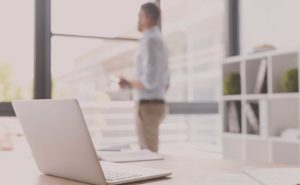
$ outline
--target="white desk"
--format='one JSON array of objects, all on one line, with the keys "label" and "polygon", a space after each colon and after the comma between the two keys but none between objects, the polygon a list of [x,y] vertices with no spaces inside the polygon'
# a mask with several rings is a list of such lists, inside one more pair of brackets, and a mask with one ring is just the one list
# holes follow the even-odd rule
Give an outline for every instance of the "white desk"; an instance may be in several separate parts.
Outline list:
[{"label": "white desk", "polygon": [[[189,158],[166,156],[166,159],[162,161],[158,161],[135,163],[136,165],[172,170],[174,174],[169,178],[147,181],[139,183],[132,183],[135,184],[164,185],[206,185],[204,183],[209,178],[216,176],[216,174],[227,172],[240,172],[241,168],[250,165],[245,163],[220,160],[215,160],[197,159],[194,157]],[[33,160],[30,156],[25,157],[12,152],[0,152],[0,184],[3,185],[70,185],[84,185],[81,183],[43,175],[37,169]],[[270,167],[278,167],[284,165],[255,165],[251,164],[251,166]]]}]

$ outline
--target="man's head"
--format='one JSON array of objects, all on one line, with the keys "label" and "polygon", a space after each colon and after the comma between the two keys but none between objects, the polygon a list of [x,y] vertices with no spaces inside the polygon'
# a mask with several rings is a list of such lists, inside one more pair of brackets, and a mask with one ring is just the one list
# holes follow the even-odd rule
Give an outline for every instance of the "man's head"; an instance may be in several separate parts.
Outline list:
[{"label": "man's head", "polygon": [[139,13],[138,30],[142,32],[143,32],[152,27],[158,25],[160,21],[160,17],[161,15],[159,7],[156,4],[152,3],[146,3],[142,5]]}]

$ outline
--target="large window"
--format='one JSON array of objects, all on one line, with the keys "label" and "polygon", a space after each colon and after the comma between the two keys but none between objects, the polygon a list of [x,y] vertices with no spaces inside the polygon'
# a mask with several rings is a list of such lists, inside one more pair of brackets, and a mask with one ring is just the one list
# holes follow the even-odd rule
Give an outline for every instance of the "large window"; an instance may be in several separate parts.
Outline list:
[{"label": "large window", "polygon": [[[225,52],[223,35],[225,31],[224,27],[225,1],[221,0],[161,0],[161,7],[163,12],[162,23],[162,30],[168,46],[170,55],[169,60],[169,64],[171,71],[171,85],[168,94],[168,101],[187,102],[210,102],[217,101],[220,93],[220,62],[224,56]],[[207,142],[214,143],[217,141],[218,119],[218,115],[185,115],[184,117],[188,126],[187,134],[189,142]]]},{"label": "large window", "polygon": [[138,11],[141,4],[147,2],[146,0],[131,0],[127,1],[113,0],[88,0],[90,1],[82,0],[52,0],[52,32],[57,33],[69,34],[82,35],[97,36],[102,37],[117,37],[124,36],[129,37],[136,36],[136,30],[138,14]]},{"label": "large window", "polygon": [[[122,92],[118,87],[117,82],[118,76],[125,75],[125,76],[133,74],[134,61],[139,35],[137,31],[137,24],[138,12],[140,5],[147,1],[141,0],[122,1],[112,0],[92,0],[87,3],[85,0],[74,1],[72,0],[52,0],[52,31],[55,35],[52,39],[52,77],[53,85],[52,94],[54,98],[63,97],[75,97],[85,101],[106,100],[130,100],[130,92]],[[90,39],[84,36],[90,36]]]},{"label": "large window", "polygon": [[[13,115],[13,111],[9,102],[16,100],[33,98],[33,87],[34,65],[34,0],[0,0],[0,111],[0,116],[9,116]],[[16,118],[12,117],[0,117],[0,151],[3,149],[9,149],[13,146],[11,136],[16,136],[21,134],[20,128]]]},{"label": "large window", "polygon": [[[91,132],[97,134],[97,130],[101,130],[104,136],[111,137],[110,142],[115,140],[132,141],[134,137],[133,112],[132,95],[130,91],[120,90],[117,83],[119,76],[133,77],[135,69],[135,59],[140,35],[136,29],[139,6],[146,1],[135,0],[131,1],[103,0],[93,0],[88,3],[83,0],[76,1],[70,0],[52,0],[52,31],[54,35],[52,39],[52,98],[76,97],[81,101]],[[223,26],[224,12],[224,0],[160,0],[162,12],[162,31],[168,47],[170,56],[171,84],[167,97],[169,101],[190,102],[216,101],[219,94],[219,63],[224,54],[223,40],[224,30]],[[216,136],[216,116],[170,116],[162,130],[162,138],[166,141],[174,141],[199,138],[203,141],[215,142]],[[104,111],[102,105],[106,102],[116,102],[109,105]],[[124,105],[120,102],[125,100]],[[104,112],[110,114],[105,116]]]},{"label": "large window", "polygon": [[[100,141],[106,143],[128,143],[135,142],[136,138],[134,130],[133,109],[133,103],[127,101],[131,99],[131,91],[120,91],[118,84],[118,77],[123,76],[132,77],[134,68],[134,61],[140,35],[137,31],[137,22],[139,7],[147,0],[132,0],[128,1],[112,0],[90,0],[92,1],[80,0],[76,1],[70,0],[52,0],[52,28],[53,36],[51,41],[52,73],[52,98],[63,98],[76,97],[80,102],[90,131],[95,142]],[[118,100],[128,100],[123,103]],[[101,139],[97,139],[98,135]]]},{"label": "large window", "polygon": [[[37,29],[38,37],[34,39],[34,3],[38,1],[31,0],[24,1],[18,0],[0,0],[0,41],[0,102],[22,99],[33,99],[33,77],[35,72],[36,82],[36,91],[41,90],[44,96],[48,98],[47,86],[50,80],[43,75],[50,71],[47,61],[49,52],[46,39],[51,38],[51,64],[52,98],[77,98],[81,104],[92,135],[109,138],[100,140],[111,142],[132,142],[136,140],[134,129],[134,112],[131,91],[121,91],[118,86],[118,76],[133,77],[135,68],[135,59],[140,35],[137,31],[137,24],[138,12],[140,5],[150,0],[88,0],[63,0],[39,1],[39,8],[48,8],[42,2],[51,2],[51,35],[39,33],[43,29]],[[220,58],[224,56],[223,39],[224,0],[152,0],[160,4],[162,11],[162,21],[161,28],[168,47],[170,56],[171,84],[167,97],[169,101],[190,102],[216,101],[219,93],[219,66]],[[162,126],[162,141],[181,141],[193,138],[196,136],[208,141],[214,141],[216,121],[215,117],[199,116],[171,115]],[[47,51],[42,53],[37,61],[38,65],[34,67],[34,40]],[[36,11],[39,28],[47,28],[47,13]],[[198,128],[200,121],[202,126]],[[6,17],[10,17],[9,22]]]},{"label": "large window", "polygon": [[214,101],[218,99],[219,93],[219,63],[224,54],[224,45],[223,41],[224,31],[223,25],[224,19],[224,10],[225,4],[223,0],[178,0],[174,1],[168,0],[162,0],[161,5],[163,12],[162,23],[163,32],[170,51],[170,65],[172,73],[172,80],[171,87],[168,98],[172,101],[194,102],[201,101]]},{"label": "large window", "polygon": [[113,40],[105,40],[78,38],[53,37],[52,42],[52,70],[53,92],[52,94],[53,98],[75,97],[81,100],[90,101],[128,100],[130,99],[130,92],[122,91],[119,89],[118,82],[118,76],[129,76],[133,74],[134,58],[137,46],[136,42]]},{"label": "large window", "polygon": [[34,1],[32,0],[25,1],[19,0],[0,0],[0,75],[0,102],[9,102],[18,99],[28,99],[33,97],[33,58],[34,26]]},{"label": "large window", "polygon": [[[120,91],[116,85],[117,76],[124,75],[133,75],[135,55],[137,48],[137,41],[113,40],[102,40],[107,37],[112,38],[117,37],[134,38],[138,39],[139,35],[136,30],[137,16],[140,5],[146,1],[101,1],[95,0],[90,2],[66,0],[52,0],[52,30],[57,37],[52,38],[52,65],[53,97],[71,96],[89,100],[101,99],[105,97],[111,100],[131,100],[130,92]],[[162,13],[162,30],[170,52],[171,86],[168,96],[169,101],[191,102],[200,101],[216,101],[219,93],[219,63],[224,54],[223,40],[224,32],[223,24],[224,20],[224,2],[220,0],[178,0],[174,1],[168,0],[161,0]],[[64,38],[70,36],[78,35],[99,37],[99,39],[73,38]]]}]

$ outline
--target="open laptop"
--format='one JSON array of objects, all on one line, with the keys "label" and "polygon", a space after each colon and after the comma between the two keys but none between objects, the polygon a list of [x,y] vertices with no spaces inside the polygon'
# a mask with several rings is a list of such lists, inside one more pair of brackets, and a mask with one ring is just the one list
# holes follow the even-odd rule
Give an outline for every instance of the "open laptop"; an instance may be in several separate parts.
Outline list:
[{"label": "open laptop", "polygon": [[12,103],[16,114],[20,122],[30,146],[37,165],[40,171],[46,174],[97,185],[116,184],[120,184],[161,177],[169,176],[172,172],[148,168],[144,168],[126,164],[121,164],[99,161],[86,125],[84,118],[77,100],[73,99],[68,100],[42,100],[20,101],[15,101]]}]

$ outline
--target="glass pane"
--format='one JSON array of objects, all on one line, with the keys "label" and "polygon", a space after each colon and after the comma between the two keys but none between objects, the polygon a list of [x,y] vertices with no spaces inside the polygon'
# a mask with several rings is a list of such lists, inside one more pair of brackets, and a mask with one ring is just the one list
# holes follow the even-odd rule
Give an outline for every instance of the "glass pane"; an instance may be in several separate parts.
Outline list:
[{"label": "glass pane", "polygon": [[90,1],[82,0],[52,0],[52,31],[55,33],[60,33],[73,34],[86,35],[108,37],[124,36],[131,37],[137,37],[138,35],[136,31],[138,14],[138,11],[142,3],[146,2],[146,0],[132,0],[128,1],[112,0],[88,0]]},{"label": "glass pane", "polygon": [[1,25],[0,34],[0,102],[18,99],[27,99],[32,98],[33,94],[33,61],[34,40],[33,36],[34,30],[34,1],[32,0],[25,1],[15,0],[0,0],[0,21]]},{"label": "glass pane", "polygon": [[121,41],[113,41],[89,39],[58,37],[53,37],[52,42],[52,69],[53,91],[53,97],[56,98],[75,97],[81,100],[89,101],[116,100],[130,100],[130,92],[125,92],[120,90],[118,84],[118,76],[126,76],[133,77],[134,65],[137,42]]},{"label": "glass pane", "polygon": [[[223,0],[162,0],[161,4],[163,12],[162,23],[163,33],[169,49],[170,58],[169,58],[171,73],[171,84],[168,96],[168,101],[195,102],[206,102],[217,101],[220,93],[220,62],[225,54],[223,38],[224,32],[224,22],[225,8]],[[202,142],[209,143],[217,143],[218,115],[185,115],[184,119],[188,128],[187,133],[189,142],[196,143]]]},{"label": "glass pane", "polygon": [[[53,98],[68,98],[72,97],[78,99],[84,114],[91,134],[95,142],[99,141],[103,144],[125,142],[126,144],[137,141],[136,140],[133,124],[134,117],[133,102],[129,101],[117,101],[120,100],[131,100],[131,92],[127,91],[120,91],[118,84],[118,75],[129,76],[133,74],[136,48],[138,43],[136,42],[113,41],[90,39],[58,37],[53,37],[52,42],[52,69],[53,91]],[[124,135],[120,135],[121,130],[123,130]],[[118,123],[122,120],[122,124]]]},{"label": "glass pane", "polygon": [[[121,100],[131,100],[131,93],[127,91],[120,91],[117,81],[119,75],[130,76],[134,75],[135,66],[134,64],[135,56],[138,46],[138,42],[129,42],[87,39],[56,37],[52,38],[52,64],[53,98],[75,97],[80,100],[84,114],[93,137],[102,137],[101,141],[108,143],[136,142],[136,138],[134,130],[134,103],[130,101],[118,101]],[[223,30],[224,6],[222,0],[187,0],[164,0],[162,4],[163,18],[163,32],[170,50],[171,86],[169,93],[169,101],[211,101],[217,99],[219,90],[219,63],[224,54],[223,45]],[[209,119],[204,127],[198,128],[193,123],[201,122],[200,118],[194,119],[181,115],[173,115],[168,117],[162,127],[162,141],[186,141],[191,135],[194,141],[205,141],[214,142],[216,123],[215,119]],[[84,29],[97,32],[81,32],[88,35],[106,35],[100,32],[109,28],[108,27],[93,29],[94,22],[99,22],[95,17],[91,17],[92,22],[86,23],[81,19],[77,25],[66,32],[79,34],[77,30]],[[209,138],[202,138],[198,133],[206,129],[209,124],[210,133]],[[132,24],[132,30],[135,30],[136,20]],[[114,33],[114,28],[110,26],[110,33]],[[189,126],[196,128],[187,132]],[[175,128],[174,122],[179,126]],[[115,35],[123,35],[123,32]],[[90,23],[92,26],[85,26]]]},{"label": "glass pane", "polygon": [[162,27],[169,50],[170,56],[170,67],[172,75],[170,91],[169,90],[168,99],[172,101],[212,101],[217,100],[219,91],[219,84],[220,78],[219,63],[224,55],[224,45],[223,40],[224,30],[223,26],[224,14],[224,0],[162,0],[161,2],[163,21]]},{"label": "glass pane", "polygon": [[[135,129],[134,104],[131,100],[131,91],[120,90],[118,86],[118,76],[123,76],[132,77],[135,73],[135,55],[138,46],[138,42],[113,41],[77,38],[52,37],[52,69],[53,91],[53,98],[68,98],[73,97],[78,99],[81,105],[87,124],[97,148],[99,144],[136,144],[137,139]],[[187,138],[187,123],[182,115],[176,116],[169,116],[161,128],[161,141],[166,142],[185,141]]]},{"label": "glass pane", "polygon": [[253,52],[254,48],[258,46],[267,45],[271,45],[279,49],[287,49],[299,46],[300,40],[299,34],[300,30],[300,24],[296,20],[300,15],[299,8],[300,10],[300,1],[296,0],[283,1],[263,0],[265,1],[257,0],[241,0],[241,48],[243,53],[249,53]]}]

